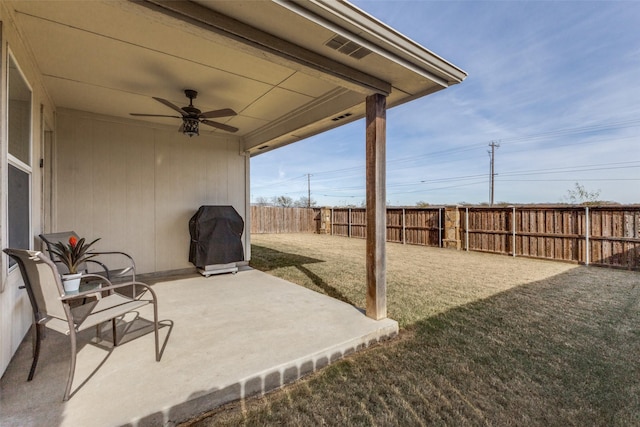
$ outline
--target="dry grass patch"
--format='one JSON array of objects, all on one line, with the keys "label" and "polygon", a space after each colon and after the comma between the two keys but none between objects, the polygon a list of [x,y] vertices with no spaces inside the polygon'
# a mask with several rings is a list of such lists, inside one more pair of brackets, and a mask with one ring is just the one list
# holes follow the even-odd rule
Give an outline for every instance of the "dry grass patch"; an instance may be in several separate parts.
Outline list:
[{"label": "dry grass patch", "polygon": [[[465,253],[437,248],[387,243],[387,262],[388,314],[403,327],[410,325],[421,319],[524,284],[542,280],[575,269],[576,265],[472,252]],[[252,267],[342,300],[359,307],[365,307],[366,284],[365,269],[365,240],[324,235],[294,234],[277,235],[252,235]]]},{"label": "dry grass patch", "polygon": [[[388,245],[389,314],[404,325],[400,339],[370,349],[342,360],[303,380],[268,395],[221,408],[191,425],[536,425],[615,426],[640,425],[640,368],[636,360],[640,350],[640,274],[634,272],[582,267],[566,264],[399,245]],[[364,241],[311,234],[309,235],[254,236],[253,263],[258,268],[316,290],[332,294],[362,307],[364,301]]]}]

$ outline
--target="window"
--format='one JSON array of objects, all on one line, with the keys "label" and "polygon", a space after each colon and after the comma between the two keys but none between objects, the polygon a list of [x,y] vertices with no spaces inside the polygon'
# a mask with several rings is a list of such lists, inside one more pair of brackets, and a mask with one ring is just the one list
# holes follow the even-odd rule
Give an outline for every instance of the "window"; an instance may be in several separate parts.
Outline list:
[{"label": "window", "polygon": [[[32,97],[31,90],[19,69],[13,57],[9,54],[8,65],[8,115],[7,119],[8,155],[8,189],[7,193],[8,211],[8,247],[29,249],[31,245],[31,176],[32,172],[31,157],[31,135],[32,121],[31,117]],[[16,261],[10,260],[9,267],[14,265]]]}]

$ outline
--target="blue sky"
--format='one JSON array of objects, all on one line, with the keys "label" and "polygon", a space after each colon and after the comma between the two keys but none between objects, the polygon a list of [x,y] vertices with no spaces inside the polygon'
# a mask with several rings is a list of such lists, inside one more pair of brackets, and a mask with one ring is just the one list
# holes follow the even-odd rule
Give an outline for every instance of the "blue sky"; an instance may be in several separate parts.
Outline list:
[{"label": "blue sky", "polygon": [[[567,192],[578,182],[589,191],[599,191],[601,200],[640,204],[640,2],[504,1],[499,2],[415,1],[352,1],[358,7],[466,71],[470,75],[463,83],[387,111],[387,200],[390,205],[414,205],[418,200],[432,204],[477,203],[489,202],[489,144],[496,140],[500,145],[495,154],[495,202],[522,203],[560,203],[566,201]],[[296,199],[307,195],[307,174],[310,174],[311,197],[319,206],[361,205],[365,199],[364,166],[364,120],[359,121],[251,159],[252,200],[283,195]]]}]

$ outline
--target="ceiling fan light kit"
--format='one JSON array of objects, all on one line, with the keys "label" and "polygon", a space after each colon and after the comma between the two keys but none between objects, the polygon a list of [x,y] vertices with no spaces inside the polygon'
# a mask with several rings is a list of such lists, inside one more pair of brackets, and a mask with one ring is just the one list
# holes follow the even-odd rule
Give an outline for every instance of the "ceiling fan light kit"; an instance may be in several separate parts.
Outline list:
[{"label": "ceiling fan light kit", "polygon": [[193,101],[197,96],[198,92],[187,88],[184,92],[189,101],[189,105],[181,108],[175,105],[169,101],[158,97],[152,97],[157,101],[181,114],[181,116],[176,116],[149,114],[129,113],[133,116],[154,117],[161,117],[182,118],[183,122],[178,130],[191,137],[195,135],[199,135],[199,124],[201,123],[229,132],[237,132],[238,128],[207,119],[211,118],[235,116],[237,113],[231,109],[227,108],[218,110],[214,110],[203,113],[197,108],[193,106]]},{"label": "ceiling fan light kit", "polygon": [[183,133],[188,136],[191,137],[195,135],[199,135],[199,121],[196,119],[188,118],[184,118],[183,121]]}]

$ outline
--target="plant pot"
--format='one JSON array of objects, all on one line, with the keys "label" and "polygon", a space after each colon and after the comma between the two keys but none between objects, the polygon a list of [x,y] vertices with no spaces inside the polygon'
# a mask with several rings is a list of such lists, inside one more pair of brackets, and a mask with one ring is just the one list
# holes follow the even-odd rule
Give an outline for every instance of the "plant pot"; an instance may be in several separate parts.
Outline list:
[{"label": "plant pot", "polygon": [[66,274],[62,275],[62,279],[64,287],[65,292],[78,292],[80,284],[82,275],[82,273],[77,273],[75,274]]}]

